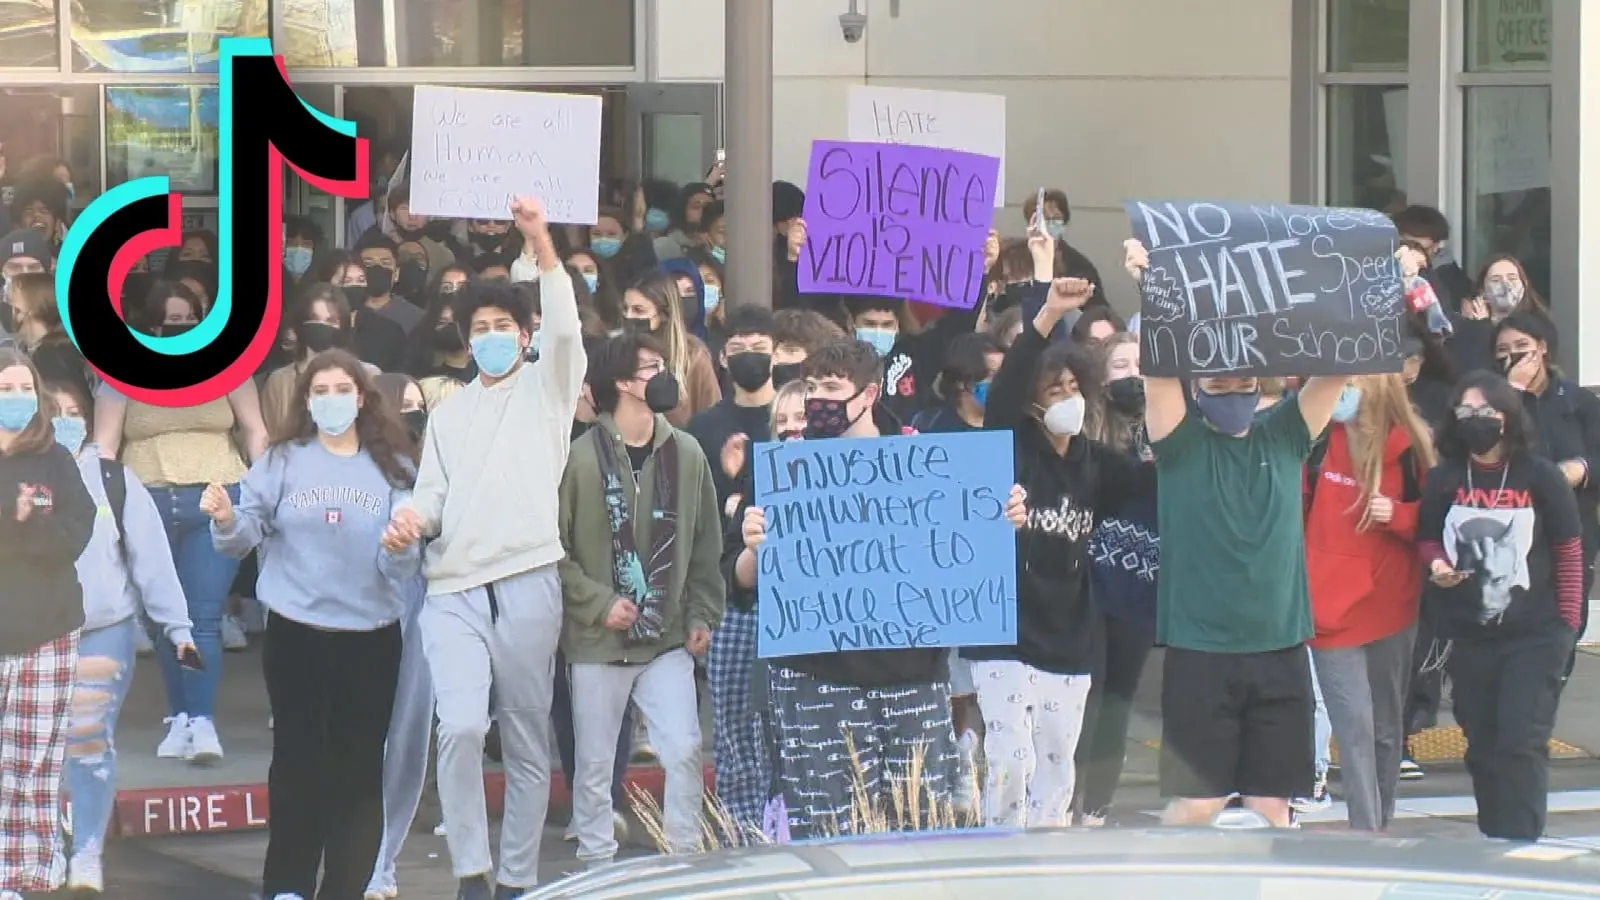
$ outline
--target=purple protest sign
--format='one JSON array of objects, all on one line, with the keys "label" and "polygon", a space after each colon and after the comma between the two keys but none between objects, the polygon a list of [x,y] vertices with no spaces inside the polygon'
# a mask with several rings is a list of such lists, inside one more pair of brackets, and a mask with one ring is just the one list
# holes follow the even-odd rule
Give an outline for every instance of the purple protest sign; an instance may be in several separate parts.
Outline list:
[{"label": "purple protest sign", "polygon": [[963,309],[973,308],[979,298],[985,272],[983,247],[994,214],[994,194],[1000,159],[950,150],[888,144],[818,141],[812,147],[804,212],[808,237],[797,267],[800,292],[886,296]]}]

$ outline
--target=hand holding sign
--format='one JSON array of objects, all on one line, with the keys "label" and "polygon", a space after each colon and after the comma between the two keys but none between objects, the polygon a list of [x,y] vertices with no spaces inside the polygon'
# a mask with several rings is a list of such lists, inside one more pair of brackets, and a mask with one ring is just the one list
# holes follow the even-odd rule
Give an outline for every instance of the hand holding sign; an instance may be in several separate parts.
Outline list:
[{"label": "hand holding sign", "polygon": [[789,223],[786,234],[787,246],[787,257],[790,262],[798,262],[802,251],[806,244],[807,238],[807,226],[804,218],[797,217]]},{"label": "hand holding sign", "polygon": [[744,546],[751,551],[757,551],[766,538],[766,526],[764,510],[757,506],[751,506],[746,511],[741,529]]},{"label": "hand holding sign", "polygon": [[1005,517],[1018,531],[1022,530],[1027,525],[1026,490],[1019,485],[1014,485],[1008,498],[1005,510]]},{"label": "hand holding sign", "polygon": [[1135,282],[1139,282],[1149,265],[1149,254],[1143,243],[1135,238],[1128,238],[1123,243],[1125,250],[1125,270]]},{"label": "hand holding sign", "polygon": [[537,197],[521,196],[513,199],[510,208],[516,229],[526,238],[531,239],[540,232],[547,229],[547,213],[543,202]]}]

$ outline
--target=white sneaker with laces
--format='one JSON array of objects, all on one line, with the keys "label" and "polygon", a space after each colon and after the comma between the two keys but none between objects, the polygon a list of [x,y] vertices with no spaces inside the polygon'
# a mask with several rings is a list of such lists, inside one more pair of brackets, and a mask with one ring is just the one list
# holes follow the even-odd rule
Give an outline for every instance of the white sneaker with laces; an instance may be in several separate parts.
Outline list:
[{"label": "white sneaker with laces", "polygon": [[213,721],[207,717],[194,717],[189,720],[190,747],[187,760],[198,765],[210,765],[222,760],[224,755]]},{"label": "white sneaker with laces", "polygon": [[190,739],[189,720],[186,714],[181,713],[163,720],[169,727],[168,733],[158,746],[156,753],[158,758],[175,759],[184,759],[189,757]]},{"label": "white sneaker with laces", "polygon": [[228,614],[222,618],[220,627],[223,649],[230,651],[237,651],[247,649],[249,645],[248,639],[242,622],[237,615]]},{"label": "white sneaker with laces", "polygon": [[69,891],[90,891],[101,894],[104,890],[104,884],[102,860],[98,854],[84,854],[73,855],[69,864],[69,875],[66,886]]}]

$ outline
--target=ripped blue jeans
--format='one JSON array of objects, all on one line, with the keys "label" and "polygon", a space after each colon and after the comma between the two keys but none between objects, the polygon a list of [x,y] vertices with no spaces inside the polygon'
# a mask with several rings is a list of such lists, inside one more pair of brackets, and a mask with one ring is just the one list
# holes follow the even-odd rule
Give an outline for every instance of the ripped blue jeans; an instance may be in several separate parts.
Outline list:
[{"label": "ripped blue jeans", "polygon": [[135,660],[135,631],[138,626],[136,616],[118,623],[82,633],[69,724],[65,771],[70,803],[75,854],[100,854],[113,810],[116,784],[116,754],[114,739],[117,720],[131,684]]}]

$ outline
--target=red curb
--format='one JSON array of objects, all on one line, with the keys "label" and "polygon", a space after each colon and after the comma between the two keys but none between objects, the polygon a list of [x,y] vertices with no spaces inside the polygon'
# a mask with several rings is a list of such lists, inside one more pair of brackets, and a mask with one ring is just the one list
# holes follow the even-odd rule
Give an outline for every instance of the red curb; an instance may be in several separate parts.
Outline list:
[{"label": "red curb", "polygon": [[[221,833],[264,829],[268,822],[267,784],[188,786],[117,791],[112,835],[132,839],[173,835]],[[624,785],[648,793],[660,801],[664,783],[664,771],[656,766],[633,766],[628,769]],[[498,817],[503,811],[505,783],[503,771],[485,773],[484,783],[489,814]],[[550,802],[551,807],[571,805],[571,792],[562,773],[554,772],[551,779]],[[703,771],[707,788],[714,784],[714,768],[707,765]]]}]

